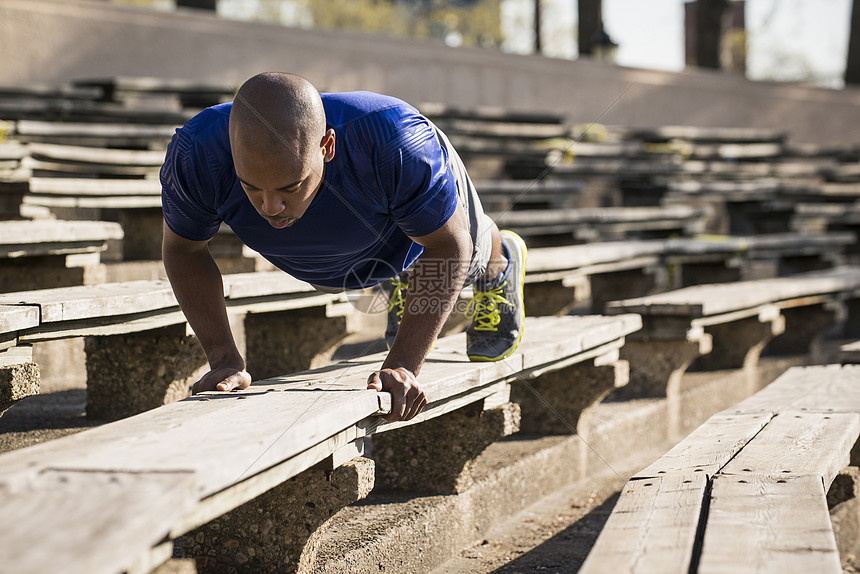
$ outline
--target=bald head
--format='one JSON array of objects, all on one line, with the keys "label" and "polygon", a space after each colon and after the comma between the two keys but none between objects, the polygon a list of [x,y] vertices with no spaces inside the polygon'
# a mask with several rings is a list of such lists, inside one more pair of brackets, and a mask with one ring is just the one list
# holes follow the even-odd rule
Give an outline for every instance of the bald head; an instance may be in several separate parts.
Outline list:
[{"label": "bald head", "polygon": [[302,77],[292,74],[271,72],[256,75],[245,82],[235,97],[229,120],[229,132],[231,145],[244,151],[261,155],[280,155],[289,152],[299,159],[319,143],[325,133],[326,128],[324,108],[318,92],[312,84]]}]

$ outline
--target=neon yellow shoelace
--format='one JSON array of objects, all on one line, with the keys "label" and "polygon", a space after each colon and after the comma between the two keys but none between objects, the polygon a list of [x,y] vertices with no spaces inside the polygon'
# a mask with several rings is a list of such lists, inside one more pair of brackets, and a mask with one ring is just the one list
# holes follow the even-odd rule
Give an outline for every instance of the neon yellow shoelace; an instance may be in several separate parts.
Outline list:
[{"label": "neon yellow shoelace", "polygon": [[473,329],[479,331],[496,331],[500,320],[500,306],[503,304],[511,305],[513,304],[502,296],[504,283],[498,287],[487,291],[474,290],[474,295],[467,308],[464,316],[468,319],[474,318]]},{"label": "neon yellow shoelace", "polygon": [[405,307],[406,292],[408,288],[408,282],[403,282],[396,278],[392,280],[393,291],[390,298],[387,310],[390,313],[397,306],[397,325],[399,326],[401,322]]}]

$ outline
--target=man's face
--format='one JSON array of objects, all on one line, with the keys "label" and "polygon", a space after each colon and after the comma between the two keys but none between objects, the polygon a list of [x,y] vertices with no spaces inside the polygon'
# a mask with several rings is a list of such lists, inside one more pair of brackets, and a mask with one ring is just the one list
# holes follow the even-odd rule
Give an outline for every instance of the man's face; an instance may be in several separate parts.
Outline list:
[{"label": "man's face", "polygon": [[233,146],[233,155],[235,171],[248,198],[258,213],[273,227],[280,229],[293,225],[305,212],[321,186],[325,163],[333,156],[333,131],[329,129],[319,146],[311,146],[311,149],[300,150],[298,155],[294,152],[263,154],[250,151],[240,146]]}]

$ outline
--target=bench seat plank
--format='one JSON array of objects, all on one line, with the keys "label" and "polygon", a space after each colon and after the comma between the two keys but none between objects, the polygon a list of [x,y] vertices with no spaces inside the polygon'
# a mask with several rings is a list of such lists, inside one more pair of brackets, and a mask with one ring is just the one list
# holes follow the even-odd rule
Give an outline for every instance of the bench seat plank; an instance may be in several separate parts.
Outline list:
[{"label": "bench seat plank", "polygon": [[642,240],[638,241],[622,241],[558,247],[548,247],[530,250],[526,269],[529,274],[534,273],[579,268],[608,263],[615,263],[622,264],[627,260],[650,256],[662,255],[666,250],[666,243],[662,240]]},{"label": "bench seat plank", "polygon": [[[384,354],[337,364],[317,370],[258,382],[243,392],[203,394],[88,431],[4,455],[0,470],[0,479],[12,472],[32,473],[49,460],[54,467],[134,472],[192,470],[199,472],[201,493],[205,495],[227,487],[242,477],[256,473],[299,453],[379,411],[379,394],[365,389],[368,374],[379,367]],[[558,349],[560,333],[574,331],[577,317],[550,318],[558,327],[545,335],[545,342],[531,341],[542,332],[527,319],[525,338],[519,350],[506,361],[490,363],[455,362],[450,354],[443,354],[440,359],[430,358],[422,371],[421,381],[432,402],[466,392],[472,387],[480,389],[496,380],[513,377],[520,369],[524,355],[537,354],[545,362],[545,346]],[[573,353],[563,349],[560,359]]]},{"label": "bench seat plank", "polygon": [[[147,482],[151,476],[161,481],[165,473],[190,473],[194,476],[183,497],[194,505],[212,499],[214,504],[198,513],[193,507],[174,520],[169,512],[149,535],[147,545],[168,526],[173,536],[182,534],[176,525],[190,528],[214,514],[225,512],[259,494],[260,484],[245,483],[262,473],[284,480],[335,453],[339,448],[376,430],[380,408],[388,394],[366,389],[367,374],[381,366],[382,354],[293,375],[257,382],[245,391],[226,393],[205,393],[103,426],[0,456],[0,484],[19,494],[36,487],[46,471],[59,468],[66,472],[131,474],[148,483],[135,490],[160,489],[162,483]],[[505,361],[493,363],[472,363],[449,351],[433,352],[420,377],[430,399],[429,411],[450,397],[462,397],[472,392],[474,401],[500,391],[499,384],[516,377],[526,362],[547,363],[546,346],[561,354],[554,359],[562,362],[573,353],[558,342],[565,335],[590,326],[578,316],[526,321],[526,336],[517,352]],[[638,318],[602,318],[612,329],[599,322],[592,325],[598,334],[580,339],[584,342],[623,338],[627,331],[638,328]],[[104,544],[97,531],[103,522],[83,521],[78,525],[82,540],[77,552],[91,554],[107,564],[105,554],[94,549]],[[101,505],[114,503],[106,496],[90,503],[92,513],[102,512]],[[28,555],[46,551],[42,544],[29,544],[22,552]],[[111,571],[122,570],[127,564],[112,556]],[[33,520],[44,519],[33,528],[44,528],[50,517],[35,515]],[[121,560],[138,556],[130,549]],[[0,541],[0,553],[6,551],[6,538]]]},{"label": "bench seat plank", "polygon": [[714,415],[659,459],[636,474],[634,478],[641,479],[659,477],[660,475],[689,474],[701,472],[710,477],[714,475],[753,439],[771,421],[772,413],[763,413]]},{"label": "bench seat plank", "polygon": [[65,243],[91,241],[105,241],[111,239],[121,239],[123,235],[122,229],[119,223],[95,221],[30,220],[12,220],[10,221],[0,221],[0,246],[8,246],[45,243]]},{"label": "bench seat plank", "polygon": [[588,557],[580,570],[580,574],[602,574],[608,572],[629,572],[663,574],[688,574],[702,507],[706,494],[708,479],[704,474],[679,474],[643,480],[631,480],[626,484],[618,501]]},{"label": "bench seat plank", "polygon": [[12,305],[17,304],[38,305],[41,310],[41,324],[143,312],[173,307],[177,304],[168,280],[140,281],[39,290],[35,291],[10,293],[0,295],[0,304]]},{"label": "bench seat plank", "polygon": [[699,564],[698,574],[729,573],[841,573],[842,569],[828,510],[824,488],[819,477],[806,475],[776,476],[717,476],[713,482],[709,512]]},{"label": "bench seat plank", "polygon": [[159,179],[101,179],[79,178],[46,178],[31,178],[29,182],[29,190],[30,194],[73,196],[129,196],[144,195],[161,197],[161,185]]},{"label": "bench seat plank", "polygon": [[[94,574],[111,574],[129,568],[137,556],[159,542],[168,532],[170,525],[188,509],[192,502],[192,475],[188,473],[143,473],[78,472],[66,470],[46,470],[21,491],[0,481],[0,512],[6,524],[13,525],[4,535],[0,551],[0,561],[3,571],[24,574],[46,572],[56,573],[87,572]],[[80,552],[80,547],[92,544],[95,539],[101,550],[97,553]],[[32,552],[35,540],[44,551]]]},{"label": "bench seat plank", "polygon": [[37,306],[22,306],[0,305],[0,333],[12,333],[21,330],[34,327],[39,324],[39,310]]},{"label": "bench seat plank", "polygon": [[813,412],[860,413],[860,386],[857,382],[860,378],[860,365],[829,365],[823,366],[792,368],[778,379],[779,384],[773,383],[751,397],[722,412],[725,413],[751,413],[764,411],[783,412],[790,410]]},{"label": "bench seat plank", "polygon": [[819,475],[827,488],[841,469],[848,465],[850,451],[860,435],[860,413],[813,413],[786,411],[778,415],[721,470],[721,474],[740,475],[759,474]]},{"label": "bench seat plank", "polygon": [[125,167],[129,166],[150,167],[159,168],[164,161],[165,152],[161,151],[116,149],[52,144],[44,143],[30,143],[24,148],[33,157],[51,160],[57,160],[87,164],[99,164]]},{"label": "bench seat plank", "polygon": [[832,269],[801,274],[781,278],[720,284],[698,285],[645,297],[612,302],[607,305],[607,313],[636,313],[652,315],[678,315],[700,317],[728,313],[741,309],[747,309],[791,299],[860,289],[860,267],[841,267]]}]

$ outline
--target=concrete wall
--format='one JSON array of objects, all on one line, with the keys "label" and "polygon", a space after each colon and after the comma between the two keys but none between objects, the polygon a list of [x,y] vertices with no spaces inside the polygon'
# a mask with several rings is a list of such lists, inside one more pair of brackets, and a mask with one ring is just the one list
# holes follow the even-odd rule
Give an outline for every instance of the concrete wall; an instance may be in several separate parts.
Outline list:
[{"label": "concrete wall", "polygon": [[838,91],[755,83],[739,78],[705,72],[668,73],[621,68],[590,61],[569,61],[529,56],[508,55],[488,50],[451,48],[427,42],[412,42],[353,34],[294,29],[271,25],[224,21],[209,15],[184,12],[160,12],[82,0],[0,0],[0,84],[55,84],[76,78],[112,75],[146,75],[189,78],[238,84],[256,72],[267,70],[291,71],[306,76],[322,90],[368,89],[395,95],[415,103],[433,101],[465,105],[490,105],[522,110],[550,110],[564,113],[573,121],[635,126],[674,124],[709,126],[753,126],[788,130],[794,142],[860,144],[860,89]]}]

